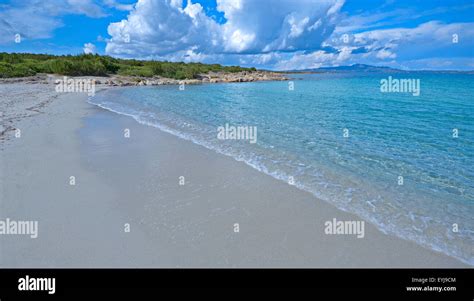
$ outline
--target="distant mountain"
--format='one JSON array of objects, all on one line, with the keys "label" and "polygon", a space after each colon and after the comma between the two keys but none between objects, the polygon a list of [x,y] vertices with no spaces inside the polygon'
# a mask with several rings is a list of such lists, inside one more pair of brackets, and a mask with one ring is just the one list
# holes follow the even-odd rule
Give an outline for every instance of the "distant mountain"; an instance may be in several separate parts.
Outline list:
[{"label": "distant mountain", "polygon": [[334,72],[404,72],[403,70],[395,69],[390,67],[380,66],[374,66],[363,64],[354,64],[350,66],[325,67],[311,69],[293,70],[287,72],[307,73]]},{"label": "distant mountain", "polygon": [[361,71],[366,72],[395,71],[401,71],[403,70],[395,69],[390,67],[382,66],[374,66],[362,64],[354,64],[350,66],[326,67],[322,67],[315,70],[337,71]]},{"label": "distant mountain", "polygon": [[363,64],[355,64],[348,66],[326,67],[310,69],[294,70],[283,71],[283,73],[331,73],[354,72],[373,72],[382,73],[380,72],[389,73],[404,73],[408,72],[413,73],[413,72],[434,73],[458,73],[473,74],[474,71],[468,71],[446,70],[404,70],[383,66],[375,66]]}]

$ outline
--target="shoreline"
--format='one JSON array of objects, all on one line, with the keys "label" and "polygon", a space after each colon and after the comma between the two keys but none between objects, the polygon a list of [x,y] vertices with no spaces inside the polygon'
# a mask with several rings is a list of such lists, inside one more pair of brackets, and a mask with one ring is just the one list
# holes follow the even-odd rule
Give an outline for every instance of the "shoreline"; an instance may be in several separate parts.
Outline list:
[{"label": "shoreline", "polygon": [[[324,222],[330,220],[361,220],[355,215],[342,211],[304,191],[255,170],[243,163],[152,127],[142,125],[130,118],[101,109],[88,103],[86,94],[71,93],[55,96],[40,88],[37,92],[28,84],[25,93],[31,97],[21,96],[25,109],[6,113],[14,128],[22,128],[22,138],[3,141],[1,162],[3,173],[4,202],[0,204],[6,217],[20,217],[36,214],[40,223],[40,234],[37,240],[0,237],[7,242],[2,248],[1,266],[187,266],[205,266],[366,267],[467,267],[458,260],[408,241],[384,234],[366,221],[366,238],[324,235]],[[76,175],[79,184],[72,188],[67,184],[70,173]],[[132,132],[131,140],[126,140],[121,136],[125,127]],[[123,222],[130,222],[132,229],[130,233],[122,233]],[[179,187],[178,178],[184,175],[188,184]],[[241,231],[237,234],[233,230],[234,222],[239,222]],[[36,103],[38,110],[25,115]],[[46,256],[52,247],[54,255]]]}]

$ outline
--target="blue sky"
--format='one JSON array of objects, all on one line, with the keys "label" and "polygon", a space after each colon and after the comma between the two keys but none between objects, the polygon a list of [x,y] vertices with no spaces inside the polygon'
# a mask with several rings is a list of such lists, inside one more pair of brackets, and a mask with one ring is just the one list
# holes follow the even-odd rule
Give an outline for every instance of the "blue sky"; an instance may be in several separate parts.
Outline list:
[{"label": "blue sky", "polygon": [[[465,0],[370,0],[164,0],[0,0],[0,51],[62,54],[95,53],[111,55],[115,57],[177,61],[231,64],[279,70],[303,69],[361,63],[409,69],[443,69],[474,70],[474,2]],[[15,43],[15,34],[20,34],[21,42]]]}]

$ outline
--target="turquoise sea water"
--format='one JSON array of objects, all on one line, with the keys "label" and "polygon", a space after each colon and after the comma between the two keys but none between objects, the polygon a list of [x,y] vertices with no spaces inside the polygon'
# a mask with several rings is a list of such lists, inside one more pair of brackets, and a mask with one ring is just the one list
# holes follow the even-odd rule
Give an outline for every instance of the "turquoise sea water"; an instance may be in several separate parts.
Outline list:
[{"label": "turquoise sea water", "polygon": [[[459,74],[404,73],[398,74],[345,74],[294,75],[294,91],[289,90],[288,82],[267,82],[190,85],[181,92],[177,86],[143,87],[110,89],[97,94],[90,102],[115,112],[131,116],[141,123],[150,125],[230,156],[285,182],[292,176],[296,186],[309,192],[343,210],[354,213],[376,225],[383,232],[401,237],[455,257],[474,266],[474,75]],[[380,93],[380,81],[390,75],[394,78],[408,78],[421,79],[421,96],[414,96],[410,93]],[[257,130],[257,143],[253,144],[246,140],[217,140],[217,128],[226,124],[237,126],[255,126]],[[454,128],[458,130],[458,138],[453,137]],[[403,176],[403,185],[399,185],[399,176]]]}]

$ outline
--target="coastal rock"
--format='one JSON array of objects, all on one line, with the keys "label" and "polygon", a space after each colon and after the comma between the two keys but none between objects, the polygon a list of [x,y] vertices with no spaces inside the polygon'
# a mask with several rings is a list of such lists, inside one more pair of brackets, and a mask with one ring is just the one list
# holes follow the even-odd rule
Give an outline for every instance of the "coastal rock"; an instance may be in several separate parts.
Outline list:
[{"label": "coastal rock", "polygon": [[[95,85],[118,86],[143,86],[166,85],[180,85],[178,84],[192,85],[206,83],[226,83],[243,82],[266,81],[282,81],[289,80],[283,74],[275,72],[265,71],[243,71],[234,73],[224,72],[210,72],[206,74],[199,74],[193,79],[188,79],[180,80],[155,76],[151,78],[131,76],[116,75],[104,76],[86,76],[78,77],[66,76],[69,78],[75,78],[88,79],[92,80]],[[34,76],[18,78],[4,78],[0,79],[0,83],[14,83],[18,82],[29,83],[33,83],[54,84],[57,79],[62,79],[65,75],[43,74],[38,74]]]}]

